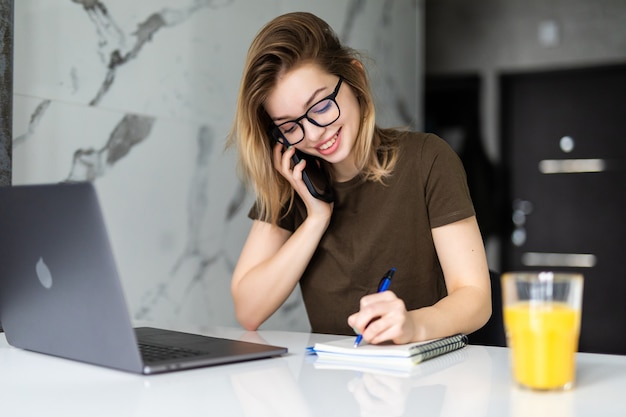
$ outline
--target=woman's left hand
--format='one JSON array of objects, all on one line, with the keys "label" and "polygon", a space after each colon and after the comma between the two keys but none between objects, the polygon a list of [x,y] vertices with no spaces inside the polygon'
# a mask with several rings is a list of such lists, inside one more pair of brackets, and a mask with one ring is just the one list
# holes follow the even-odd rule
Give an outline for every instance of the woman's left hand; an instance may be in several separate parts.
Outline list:
[{"label": "woman's left hand", "polygon": [[383,292],[364,296],[360,301],[360,311],[348,317],[348,323],[357,333],[362,335],[364,341],[372,344],[376,344],[391,340],[397,344],[407,343],[414,340],[414,325],[410,316],[407,311],[404,301],[399,298],[391,291],[388,290]]}]

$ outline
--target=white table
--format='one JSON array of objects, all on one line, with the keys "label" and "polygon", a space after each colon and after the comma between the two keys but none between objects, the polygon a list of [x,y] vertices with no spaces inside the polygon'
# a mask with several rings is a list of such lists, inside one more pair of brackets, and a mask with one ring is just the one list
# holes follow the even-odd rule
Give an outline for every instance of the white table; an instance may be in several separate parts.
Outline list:
[{"label": "white table", "polygon": [[19,350],[8,345],[4,336],[0,334],[0,416],[105,416],[109,417],[132,416],[247,416],[342,416],[463,416],[551,416],[626,416],[626,356],[577,354],[577,382],[573,391],[556,393],[536,393],[519,389],[511,383],[508,348],[469,346],[457,352],[420,364],[411,377],[345,370],[316,369],[313,357],[306,355],[305,348],[319,341],[332,340],[338,336],[276,331],[247,332],[232,328],[199,329],[205,334],[284,346],[288,347],[290,353],[282,357],[161,375],[141,376]]}]

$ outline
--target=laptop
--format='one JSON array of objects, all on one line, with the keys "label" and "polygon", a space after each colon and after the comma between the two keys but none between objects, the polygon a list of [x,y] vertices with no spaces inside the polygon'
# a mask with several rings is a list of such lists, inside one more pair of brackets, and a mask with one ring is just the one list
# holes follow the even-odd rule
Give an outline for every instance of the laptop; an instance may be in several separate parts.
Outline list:
[{"label": "laptop", "polygon": [[0,320],[9,344],[22,349],[140,374],[151,374],[272,357],[287,353],[287,348],[147,327],[133,328],[96,192],[92,182],[0,187]]}]

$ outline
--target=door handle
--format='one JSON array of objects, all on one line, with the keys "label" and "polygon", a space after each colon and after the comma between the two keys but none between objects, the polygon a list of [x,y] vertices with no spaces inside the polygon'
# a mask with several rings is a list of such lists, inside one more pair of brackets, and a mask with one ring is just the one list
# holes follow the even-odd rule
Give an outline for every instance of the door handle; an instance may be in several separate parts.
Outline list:
[{"label": "door handle", "polygon": [[532,252],[527,252],[522,255],[521,261],[523,265],[531,267],[566,267],[591,268],[595,266],[597,262],[597,257],[593,254],[569,253],[554,253]]}]

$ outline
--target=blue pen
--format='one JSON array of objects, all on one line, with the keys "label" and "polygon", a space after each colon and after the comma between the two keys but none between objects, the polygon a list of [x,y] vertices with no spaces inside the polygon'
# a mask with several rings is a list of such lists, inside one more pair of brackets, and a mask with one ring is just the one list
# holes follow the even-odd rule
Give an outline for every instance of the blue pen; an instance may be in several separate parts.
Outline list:
[{"label": "blue pen", "polygon": [[[389,286],[390,286],[391,280],[396,270],[395,268],[391,268],[383,277],[380,282],[378,288],[377,292],[380,293],[385,291],[388,290]],[[363,338],[361,334],[358,334],[354,346],[355,348],[358,347],[361,342]]]}]

